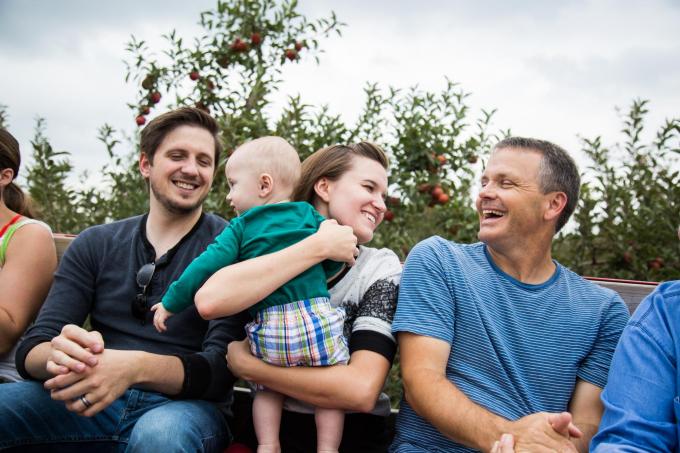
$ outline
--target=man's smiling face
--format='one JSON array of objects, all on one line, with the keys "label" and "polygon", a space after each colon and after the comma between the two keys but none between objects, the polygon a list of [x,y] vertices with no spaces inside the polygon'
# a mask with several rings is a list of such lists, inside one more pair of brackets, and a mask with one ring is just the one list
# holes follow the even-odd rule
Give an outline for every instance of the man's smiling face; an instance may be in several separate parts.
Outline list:
[{"label": "man's smiling face", "polygon": [[539,174],[542,157],[540,153],[528,150],[508,149],[501,148],[493,152],[481,179],[481,189],[476,201],[480,224],[478,236],[481,241],[497,249],[520,244],[546,226],[543,216],[546,206],[546,196],[541,192]]},{"label": "man's smiling face", "polygon": [[148,179],[151,191],[151,197],[169,212],[180,214],[190,213],[201,208],[203,202],[207,196],[213,181],[215,164],[215,143],[211,134],[205,129],[195,126],[184,125],[176,128],[167,134],[155,153],[151,163],[143,152],[140,161],[140,170],[143,176]]}]

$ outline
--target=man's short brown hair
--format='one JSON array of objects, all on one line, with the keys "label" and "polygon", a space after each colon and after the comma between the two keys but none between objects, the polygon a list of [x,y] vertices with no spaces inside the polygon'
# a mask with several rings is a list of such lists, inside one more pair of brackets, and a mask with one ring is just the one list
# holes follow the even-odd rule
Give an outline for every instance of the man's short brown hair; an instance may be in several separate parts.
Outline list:
[{"label": "man's short brown hair", "polygon": [[183,107],[167,112],[155,118],[142,130],[140,144],[141,150],[146,156],[150,163],[153,163],[153,158],[158,148],[168,134],[178,127],[183,126],[194,126],[202,128],[208,131],[213,137],[215,145],[214,168],[217,168],[222,150],[222,145],[218,135],[219,133],[219,127],[214,118],[207,113],[197,108],[191,107]]}]

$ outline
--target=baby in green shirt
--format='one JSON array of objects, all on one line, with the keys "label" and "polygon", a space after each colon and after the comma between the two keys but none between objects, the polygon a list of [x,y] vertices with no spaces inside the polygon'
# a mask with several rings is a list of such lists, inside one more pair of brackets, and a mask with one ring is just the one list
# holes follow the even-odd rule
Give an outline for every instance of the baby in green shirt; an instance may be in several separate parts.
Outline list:
[{"label": "baby in green shirt", "polygon": [[[264,137],[246,143],[237,148],[227,162],[226,175],[230,190],[227,198],[238,214],[209,247],[188,266],[178,280],[171,284],[161,302],[153,306],[154,324],[159,332],[167,330],[166,321],[174,314],[192,305],[197,291],[212,274],[233,263],[281,250],[315,233],[324,219],[309,203],[288,201],[300,175],[300,159],[294,148],[281,137]],[[280,366],[327,366],[347,362],[350,356],[343,332],[344,309],[331,306],[326,280],[339,272],[344,264],[331,261],[324,261],[299,275],[248,310],[255,319],[245,327],[253,354],[269,363]],[[253,418],[260,451],[280,452],[278,424],[271,421],[280,419],[284,396],[259,386],[253,405]],[[337,451],[342,435],[344,411],[316,407],[318,450]]]}]

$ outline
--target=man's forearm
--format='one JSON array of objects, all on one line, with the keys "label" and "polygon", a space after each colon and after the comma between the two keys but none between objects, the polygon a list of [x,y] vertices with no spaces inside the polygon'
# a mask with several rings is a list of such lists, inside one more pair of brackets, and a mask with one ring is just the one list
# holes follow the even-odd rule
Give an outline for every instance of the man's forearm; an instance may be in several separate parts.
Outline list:
[{"label": "man's forearm", "polygon": [[35,379],[40,380],[45,380],[51,378],[53,375],[46,370],[46,364],[51,350],[51,346],[50,342],[45,342],[37,345],[33,348],[30,351],[27,355],[25,361],[25,368],[29,375]]},{"label": "man's forearm", "polygon": [[578,438],[572,438],[571,441],[576,447],[579,452],[585,453],[589,452],[589,446],[592,439],[598,431],[599,426],[595,425],[591,423],[580,423],[575,420],[574,423],[577,428],[579,428],[583,435],[582,437]]},{"label": "man's forearm", "polygon": [[174,356],[162,355],[139,351],[130,351],[131,357],[131,370],[137,370],[134,375],[132,385],[137,385],[149,390],[155,391],[169,395],[177,395],[181,391],[184,380],[184,369],[181,360]]},{"label": "man's forearm", "polygon": [[578,378],[569,405],[569,411],[573,416],[573,424],[577,426],[583,435],[579,438],[571,438],[572,442],[580,452],[588,452],[591,440],[598,431],[604,408],[600,398],[603,390],[598,386]]},{"label": "man's forearm", "polygon": [[492,413],[472,401],[450,381],[444,376],[434,374],[429,370],[413,371],[410,382],[404,381],[405,398],[416,412],[426,419],[444,435],[457,442],[482,451],[488,451],[504,432],[509,432],[508,421]]},{"label": "man's forearm", "polygon": [[[571,417],[570,413],[552,414],[541,412],[527,415],[515,421],[511,421],[494,414],[472,401],[444,376],[439,376],[427,370],[410,374],[417,377],[414,387],[405,383],[405,396],[415,411],[425,418],[444,435],[457,442],[482,451],[488,451],[503,434],[513,434],[516,448],[523,451],[576,451],[575,444],[569,441],[567,434],[552,428],[551,417],[566,417],[563,431],[572,430]],[[408,388],[414,388],[413,393]]]},{"label": "man's forearm", "polygon": [[390,363],[383,355],[367,350],[354,351],[348,364],[329,367],[280,367],[268,364],[256,358],[243,350],[243,342],[229,346],[229,361],[243,379],[256,382],[281,393],[319,407],[332,408],[360,412],[370,412],[374,407],[389,371]]},{"label": "man's forearm", "polygon": [[[174,356],[154,354],[141,351],[118,351],[119,355],[124,360],[119,360],[117,365],[125,370],[128,378],[128,387],[135,385],[170,395],[178,394],[182,388],[184,377],[184,370],[180,359]],[[46,370],[46,365],[51,349],[50,341],[36,345],[28,354],[25,363],[26,369],[31,376],[38,380],[46,380],[54,376]]]},{"label": "man's forearm", "polygon": [[446,368],[451,348],[449,343],[437,338],[406,332],[399,332],[398,340],[401,351],[401,364],[405,397],[410,406],[444,435],[456,442],[479,450],[488,451],[504,432],[509,432],[509,422],[470,400],[455,384],[447,379]]}]

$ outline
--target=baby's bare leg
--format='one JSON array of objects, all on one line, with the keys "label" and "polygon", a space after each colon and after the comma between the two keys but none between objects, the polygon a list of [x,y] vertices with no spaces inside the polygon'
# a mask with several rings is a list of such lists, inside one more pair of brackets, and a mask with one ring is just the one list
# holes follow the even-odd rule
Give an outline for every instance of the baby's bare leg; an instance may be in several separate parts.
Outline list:
[{"label": "baby's bare leg", "polygon": [[253,420],[258,442],[257,453],[280,453],[281,449],[279,441],[279,432],[284,395],[279,393],[266,390],[261,391],[257,391],[253,403]]},{"label": "baby's bare leg", "polygon": [[317,452],[337,453],[342,439],[342,434],[343,430],[345,413],[341,410],[316,407],[315,412],[315,417],[317,433]]}]

